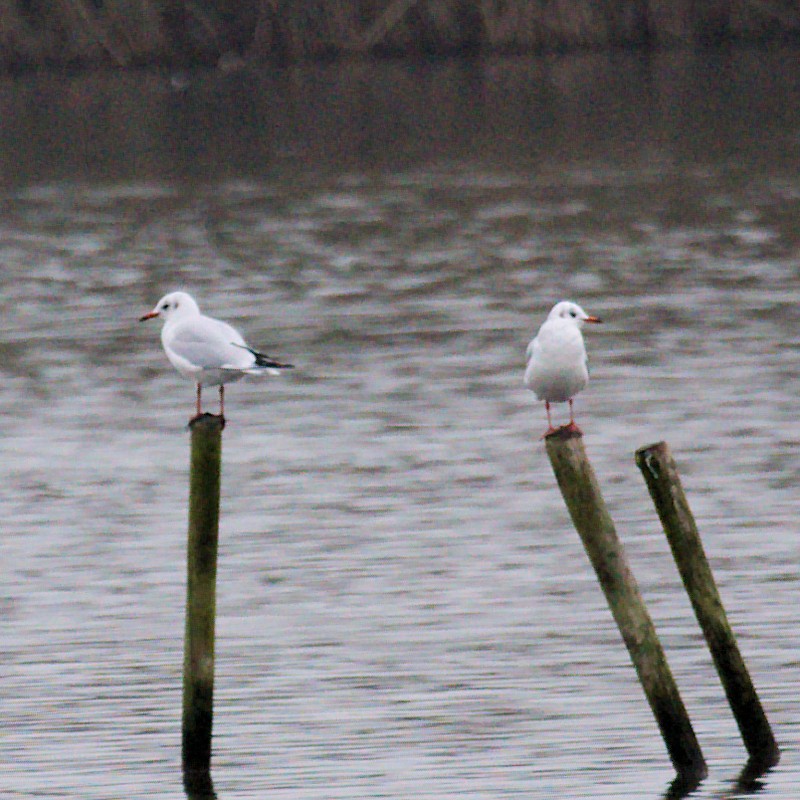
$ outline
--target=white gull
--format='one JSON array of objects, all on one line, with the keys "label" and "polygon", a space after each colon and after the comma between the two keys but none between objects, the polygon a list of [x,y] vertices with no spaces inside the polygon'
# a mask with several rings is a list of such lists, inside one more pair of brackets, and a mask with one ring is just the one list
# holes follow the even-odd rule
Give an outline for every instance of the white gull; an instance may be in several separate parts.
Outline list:
[{"label": "white gull", "polygon": [[525,385],[534,392],[539,400],[544,400],[548,422],[548,429],[545,435],[554,432],[550,414],[550,403],[569,402],[570,422],[566,429],[580,431],[574,420],[573,397],[586,386],[589,378],[585,345],[581,329],[584,323],[600,323],[601,319],[589,315],[578,305],[569,301],[561,301],[552,308],[537,335],[529,344],[527,350],[527,366],[524,379]]},{"label": "white gull", "polygon": [[164,319],[161,335],[163,347],[169,360],[179,373],[196,383],[196,415],[201,416],[201,394],[203,386],[219,386],[220,406],[220,416],[224,417],[224,385],[238,380],[245,375],[279,374],[281,369],[292,368],[291,364],[283,363],[248,346],[241,334],[230,325],[222,321],[202,314],[195,300],[187,292],[177,291],[163,296],[151,311],[141,317],[140,322],[157,317]]}]

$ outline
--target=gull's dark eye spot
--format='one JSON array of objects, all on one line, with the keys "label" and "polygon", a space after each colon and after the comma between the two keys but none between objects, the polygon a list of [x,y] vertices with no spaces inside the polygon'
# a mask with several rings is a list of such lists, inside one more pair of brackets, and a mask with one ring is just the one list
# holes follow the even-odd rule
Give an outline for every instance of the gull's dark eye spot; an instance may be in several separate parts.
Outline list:
[{"label": "gull's dark eye spot", "polygon": [[169,307],[169,303],[164,303],[161,308],[163,309],[161,310],[167,310]]},{"label": "gull's dark eye spot", "polygon": [[577,316],[577,313],[573,310],[569,312],[570,316],[574,318]]}]

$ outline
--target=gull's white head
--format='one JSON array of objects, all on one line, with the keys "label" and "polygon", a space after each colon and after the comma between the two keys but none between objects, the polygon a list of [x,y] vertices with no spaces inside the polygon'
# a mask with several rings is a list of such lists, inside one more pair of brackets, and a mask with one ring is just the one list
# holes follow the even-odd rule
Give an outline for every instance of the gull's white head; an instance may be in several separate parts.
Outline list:
[{"label": "gull's white head", "polygon": [[580,306],[573,302],[569,301],[561,301],[554,306],[548,314],[547,321],[563,320],[569,322],[573,322],[580,328],[585,322],[594,323],[601,323],[601,319],[587,314]]},{"label": "gull's white head", "polygon": [[187,292],[177,291],[166,295],[159,300],[153,310],[142,316],[139,321],[144,321],[156,317],[160,317],[166,321],[179,315],[194,314],[199,314],[199,308],[196,302]]}]

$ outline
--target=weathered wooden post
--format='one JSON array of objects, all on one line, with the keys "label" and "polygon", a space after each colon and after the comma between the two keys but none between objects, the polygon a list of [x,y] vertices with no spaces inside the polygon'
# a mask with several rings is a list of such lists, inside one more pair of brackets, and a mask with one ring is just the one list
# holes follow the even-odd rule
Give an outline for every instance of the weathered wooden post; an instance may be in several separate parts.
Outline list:
[{"label": "weathered wooden post", "polygon": [[704,635],[753,766],[766,768],[778,763],[779,749],[731,629],[692,514],[682,487],[676,465],[665,441],[637,450],[635,457],[659,515],[679,571]]},{"label": "weathered wooden post", "polygon": [[676,771],[684,785],[695,785],[707,775],[707,766],[662,648],[602,496],[593,470],[586,455],[581,433],[563,428],[545,437],[546,447],[555,475],[572,519],[595,571],[628,650]]},{"label": "weathered wooden post", "polygon": [[191,449],[187,568],[187,594],[184,653],[182,737],[182,760],[185,780],[199,781],[210,769],[213,714],[214,654],[216,599],[216,581],[220,492],[221,450],[223,418],[205,413],[191,422]]}]

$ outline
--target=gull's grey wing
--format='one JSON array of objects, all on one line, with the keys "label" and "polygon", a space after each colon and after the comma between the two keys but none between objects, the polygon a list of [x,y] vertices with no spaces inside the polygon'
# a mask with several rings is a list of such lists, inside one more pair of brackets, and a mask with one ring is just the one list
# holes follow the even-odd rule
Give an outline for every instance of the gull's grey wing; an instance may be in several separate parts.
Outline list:
[{"label": "gull's grey wing", "polygon": [[534,354],[540,352],[541,346],[536,337],[529,342],[526,352],[526,360],[529,361]]},{"label": "gull's grey wing", "polygon": [[243,340],[240,334],[228,324],[211,318],[204,318],[201,325],[197,320],[190,320],[187,324],[177,325],[165,334],[165,345],[170,347],[177,355],[191,363],[206,368],[220,368],[243,369],[252,366],[254,359],[242,346]]}]

